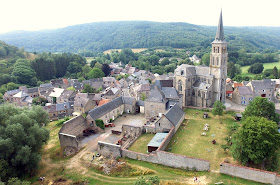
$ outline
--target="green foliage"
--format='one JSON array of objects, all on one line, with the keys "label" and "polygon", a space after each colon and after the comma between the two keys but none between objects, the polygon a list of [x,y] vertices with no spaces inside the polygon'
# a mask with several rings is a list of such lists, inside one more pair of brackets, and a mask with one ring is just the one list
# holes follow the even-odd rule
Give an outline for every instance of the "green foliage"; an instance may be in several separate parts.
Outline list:
[{"label": "green foliage", "polygon": [[75,91],[76,89],[72,86],[70,87],[68,87],[67,90],[70,90]]},{"label": "green foliage", "polygon": [[22,84],[26,84],[33,85],[30,80],[34,77],[36,76],[36,75],[35,71],[31,68],[30,61],[23,59],[18,59],[15,64],[13,69],[12,76],[16,76],[15,77],[18,83]]},{"label": "green foliage", "polygon": [[68,117],[63,118],[65,119],[59,120],[56,124],[56,126],[60,126],[61,125],[65,122],[71,119],[69,118],[71,117],[66,116]]},{"label": "green foliage", "polygon": [[210,52],[205,54],[204,54],[202,58],[201,59],[202,63],[207,66],[209,66],[210,62]]},{"label": "green foliage", "polygon": [[145,93],[142,93],[141,96],[141,100],[144,101],[145,101],[147,97]]},{"label": "green foliage", "polygon": [[87,74],[87,78],[90,79],[96,78],[100,78],[105,76],[104,72],[100,69],[98,68],[94,68]]},{"label": "green foliage", "polygon": [[256,97],[255,99],[248,104],[245,110],[242,114],[242,119],[246,119],[248,117],[255,116],[259,117],[263,117],[275,122],[278,123],[280,119],[278,114],[275,111],[275,104],[272,102],[270,102],[266,99],[268,98]]},{"label": "green foliage", "polygon": [[102,64],[102,68],[101,69],[103,72],[105,76],[111,75],[110,74],[111,70],[108,64]]},{"label": "green foliage", "polygon": [[[254,116],[252,117],[248,117],[242,121],[242,126],[240,130],[234,135],[233,140],[233,144],[231,148],[232,154],[235,159],[240,161],[244,164],[251,162],[255,164],[260,164],[264,165],[266,161],[273,160],[275,152],[279,149],[280,143],[280,134],[278,133],[277,126],[274,122],[267,119],[263,117],[258,117]],[[277,161],[272,161],[275,162]]]},{"label": "green foliage", "polygon": [[44,143],[46,143],[49,137],[49,131],[43,127],[42,128],[40,124],[47,121],[41,113],[42,108],[40,107],[30,109],[26,109],[18,108],[12,105],[5,105],[1,106],[0,117],[0,134],[1,132],[0,141],[0,165],[5,171],[0,170],[0,177],[3,181],[7,181],[11,177],[19,177],[24,175],[33,173],[37,169],[40,158],[40,151]]},{"label": "green foliage", "polygon": [[241,65],[235,64],[232,62],[228,62],[227,69],[227,73],[230,78],[234,78],[236,75],[241,74],[241,70],[240,66]]},{"label": "green foliage", "polygon": [[263,70],[264,69],[263,64],[259,63],[254,63],[256,64],[251,65],[249,69],[248,68],[248,72],[255,74],[260,74]]},{"label": "green foliage", "polygon": [[99,119],[98,119],[96,120],[95,121],[96,125],[102,129],[103,129],[104,131],[105,127],[103,120]]},{"label": "green foliage", "polygon": [[82,92],[83,93],[94,93],[97,91],[88,84],[86,84],[85,83],[84,88]]},{"label": "green foliage", "polygon": [[213,108],[212,113],[214,116],[218,115],[219,117],[220,120],[220,116],[224,115],[223,114],[223,110],[226,109],[225,105],[221,102],[217,100],[218,101],[215,101]]},{"label": "green foliage", "polygon": [[134,183],[134,185],[159,185],[160,181],[158,177],[159,176],[155,176],[147,177],[147,178],[143,176],[139,176]]},{"label": "green foliage", "polygon": [[34,99],[33,97],[32,104],[34,105],[38,105],[45,106],[46,103],[48,103],[48,100],[42,97],[35,97]]}]

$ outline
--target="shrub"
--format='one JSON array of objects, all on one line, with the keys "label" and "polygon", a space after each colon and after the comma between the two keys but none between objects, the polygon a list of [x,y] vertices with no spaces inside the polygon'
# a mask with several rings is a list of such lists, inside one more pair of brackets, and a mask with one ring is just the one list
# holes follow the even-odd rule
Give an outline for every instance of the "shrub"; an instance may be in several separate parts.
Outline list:
[{"label": "shrub", "polygon": [[95,120],[96,125],[102,129],[105,129],[105,126],[103,120],[99,119]]}]

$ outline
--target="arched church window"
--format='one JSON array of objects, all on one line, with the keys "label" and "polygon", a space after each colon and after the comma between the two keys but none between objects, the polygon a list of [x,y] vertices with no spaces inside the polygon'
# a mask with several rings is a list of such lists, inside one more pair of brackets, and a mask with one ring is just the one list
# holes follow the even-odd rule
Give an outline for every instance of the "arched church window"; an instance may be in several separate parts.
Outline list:
[{"label": "arched church window", "polygon": [[178,91],[182,91],[182,82],[183,81],[179,80],[178,85]]},{"label": "arched church window", "polygon": [[198,97],[202,96],[201,95],[200,91],[198,91]]},{"label": "arched church window", "polygon": [[215,53],[215,47],[213,47],[213,53]]},{"label": "arched church window", "polygon": [[217,58],[217,65],[219,65],[219,58]]},{"label": "arched church window", "polygon": [[192,94],[194,97],[195,93],[194,89],[193,88]]},{"label": "arched church window", "polygon": [[215,58],[213,56],[212,61],[212,65],[215,65]]},{"label": "arched church window", "polygon": [[219,46],[218,48],[218,54],[219,52]]},{"label": "arched church window", "polygon": [[190,89],[188,89],[188,96],[190,96]]}]

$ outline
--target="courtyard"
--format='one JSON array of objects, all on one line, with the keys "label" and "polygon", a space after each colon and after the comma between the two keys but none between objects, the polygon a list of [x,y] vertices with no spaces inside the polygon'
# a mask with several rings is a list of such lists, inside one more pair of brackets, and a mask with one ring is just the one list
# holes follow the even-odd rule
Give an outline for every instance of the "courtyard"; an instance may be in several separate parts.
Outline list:
[{"label": "courtyard", "polygon": [[[227,143],[225,139],[228,135],[228,127],[236,122],[231,114],[224,114],[221,118],[221,123],[219,122],[218,117],[214,117],[211,112],[208,112],[209,118],[204,119],[203,114],[204,112],[200,110],[190,109],[186,109],[186,118],[168,145],[165,150],[169,152],[207,160],[211,161],[210,162],[210,166],[211,170],[215,171],[219,171],[219,164],[226,159],[230,161],[230,163],[236,163],[228,152],[226,153],[220,146]],[[209,131],[204,131],[205,124],[209,124]],[[212,142],[214,139],[216,142],[214,145]],[[206,135],[204,136],[202,135],[203,131]]]}]

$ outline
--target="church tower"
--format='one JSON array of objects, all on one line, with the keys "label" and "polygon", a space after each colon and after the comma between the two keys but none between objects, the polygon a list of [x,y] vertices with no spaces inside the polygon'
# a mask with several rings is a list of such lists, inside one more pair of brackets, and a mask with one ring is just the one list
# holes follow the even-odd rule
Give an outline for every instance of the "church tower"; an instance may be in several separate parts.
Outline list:
[{"label": "church tower", "polygon": [[226,98],[226,88],[227,68],[227,60],[228,56],[227,49],[227,42],[225,41],[224,34],[223,23],[222,16],[222,12],[221,10],[219,22],[215,39],[212,43],[212,50],[210,54],[210,56],[209,73],[214,76],[213,82],[212,85],[212,92],[213,90],[212,97],[212,103],[213,103],[217,100],[218,100],[224,103]]}]

